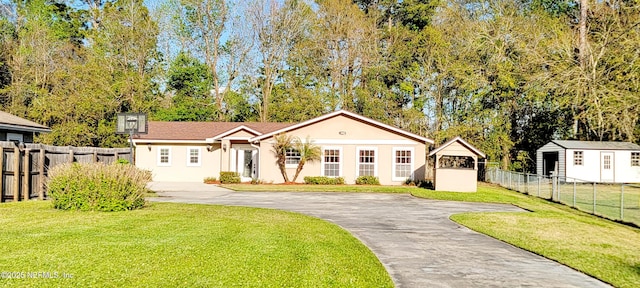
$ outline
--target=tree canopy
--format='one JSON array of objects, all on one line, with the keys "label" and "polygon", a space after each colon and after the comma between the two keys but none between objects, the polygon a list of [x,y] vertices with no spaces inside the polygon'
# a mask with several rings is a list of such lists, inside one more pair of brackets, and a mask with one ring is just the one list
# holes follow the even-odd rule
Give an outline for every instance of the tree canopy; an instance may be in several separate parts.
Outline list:
[{"label": "tree canopy", "polygon": [[29,1],[1,0],[0,5],[0,104],[5,111],[52,127],[52,133],[42,134],[38,140],[53,145],[125,146],[126,139],[113,133],[117,112],[146,112],[151,119],[171,121],[302,121],[341,108],[435,139],[438,144],[459,135],[486,152],[490,161],[501,163],[502,167],[523,170],[532,169],[535,150],[552,139],[640,141],[640,6],[637,1],[617,0],[602,2],[533,0],[449,1],[427,0],[262,0],[240,1],[210,0],[167,0],[148,8],[142,0],[33,0]]}]

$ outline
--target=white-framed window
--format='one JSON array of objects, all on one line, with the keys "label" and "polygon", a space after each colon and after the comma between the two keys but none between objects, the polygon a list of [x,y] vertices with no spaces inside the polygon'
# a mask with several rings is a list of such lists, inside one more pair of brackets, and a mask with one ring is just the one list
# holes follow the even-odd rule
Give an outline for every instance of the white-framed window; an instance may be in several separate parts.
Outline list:
[{"label": "white-framed window", "polygon": [[575,166],[582,166],[583,164],[583,151],[574,151],[574,161],[573,161]]},{"label": "white-framed window", "polygon": [[640,152],[631,152],[631,166],[640,166]]},{"label": "white-framed window", "polygon": [[603,155],[603,169],[606,170],[610,170],[611,168],[611,155]]},{"label": "white-framed window", "polygon": [[300,152],[298,150],[291,148],[290,148],[286,150],[285,155],[285,164],[287,168],[292,168],[297,167],[298,163],[300,162],[301,156]]},{"label": "white-framed window", "polygon": [[342,147],[322,147],[322,176],[333,177],[338,177],[342,176]]},{"label": "white-framed window", "polygon": [[158,166],[171,166],[171,148],[169,147],[158,147],[157,167]]},{"label": "white-framed window", "polygon": [[356,177],[363,176],[377,176],[377,163],[378,163],[377,159],[378,155],[376,147],[356,147]]},{"label": "white-framed window", "polygon": [[393,151],[392,168],[392,181],[403,181],[413,177],[414,165],[414,147],[395,147],[391,150]]},{"label": "white-framed window", "polygon": [[187,150],[187,161],[186,165],[189,166],[201,166],[201,148],[199,147],[188,147]]}]

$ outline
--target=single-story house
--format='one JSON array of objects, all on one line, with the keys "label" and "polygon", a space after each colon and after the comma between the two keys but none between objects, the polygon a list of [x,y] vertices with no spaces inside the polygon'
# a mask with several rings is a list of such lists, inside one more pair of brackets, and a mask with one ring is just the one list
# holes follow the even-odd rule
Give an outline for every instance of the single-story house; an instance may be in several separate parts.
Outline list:
[{"label": "single-story house", "polygon": [[[191,182],[202,181],[206,177],[219,177],[221,171],[233,171],[239,173],[243,181],[259,179],[267,183],[282,183],[284,180],[276,163],[276,157],[273,151],[274,136],[285,134],[296,137],[305,142],[308,136],[310,141],[321,148],[321,160],[316,162],[307,162],[296,182],[302,182],[305,176],[343,177],[348,184],[355,183],[355,179],[360,176],[370,175],[377,176],[383,185],[403,184],[407,179],[425,179],[427,145],[432,144],[433,140],[403,130],[348,111],[341,110],[299,123],[209,122],[149,122],[148,134],[135,136],[133,140],[135,147],[135,163],[139,168],[151,170],[154,181]],[[293,176],[300,158],[298,151],[292,150],[287,152],[286,166],[289,176]]]},{"label": "single-story house", "polygon": [[36,133],[42,133],[51,132],[50,128],[32,121],[22,118],[6,112],[0,111],[0,141],[17,141],[27,143],[33,143],[34,137]]},{"label": "single-story house", "polygon": [[429,157],[435,157],[434,174],[434,187],[436,191],[473,192],[477,192],[478,162],[478,158],[486,158],[485,154],[460,137],[456,137],[443,144],[429,153]]},{"label": "single-story house", "polygon": [[550,175],[555,170],[560,177],[566,177],[568,182],[578,181],[618,183],[640,183],[640,145],[628,142],[605,142],[562,140],[553,140],[537,150],[536,159],[537,175]]}]

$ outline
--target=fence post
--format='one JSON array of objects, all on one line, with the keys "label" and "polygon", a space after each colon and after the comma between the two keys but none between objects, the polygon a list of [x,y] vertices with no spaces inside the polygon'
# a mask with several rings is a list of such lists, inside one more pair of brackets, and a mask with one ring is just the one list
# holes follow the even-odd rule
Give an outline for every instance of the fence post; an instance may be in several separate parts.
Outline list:
[{"label": "fence post", "polygon": [[557,186],[556,185],[557,193],[557,201],[560,203],[562,203],[561,196],[561,186],[559,180],[560,176],[556,176]]},{"label": "fence post", "polygon": [[551,175],[551,200],[554,201],[558,201],[558,177],[554,171]]},{"label": "fence post", "polygon": [[22,185],[23,195],[23,199],[26,200],[24,201],[29,200],[30,196],[30,164],[30,149],[25,149],[24,151],[23,168],[23,176],[24,176]]},{"label": "fence post", "polygon": [[19,147],[16,146],[14,149],[14,164],[13,191],[13,197],[15,202],[19,201],[19,195],[20,185],[19,187],[20,179],[20,152]]},{"label": "fence post", "polygon": [[596,215],[596,184],[594,181],[593,186],[593,214]]},{"label": "fence post", "polygon": [[537,177],[537,183],[538,181],[537,190],[537,196],[540,197],[541,183],[541,179],[539,175],[535,176]]},{"label": "fence post", "polygon": [[74,153],[72,149],[70,149],[69,152],[68,161],[69,163],[73,163],[74,161]]},{"label": "fence post", "polygon": [[573,208],[576,208],[576,179],[573,179]]},{"label": "fence post", "polygon": [[44,200],[45,182],[45,174],[44,176],[45,170],[45,165],[46,157],[45,153],[46,153],[45,149],[41,148],[40,150],[39,159],[39,168],[38,166],[39,172],[40,185],[39,196],[39,200]]},{"label": "fence post", "polygon": [[5,193],[4,184],[4,148],[0,146],[0,202],[4,202],[4,197]]},{"label": "fence post", "polygon": [[624,220],[624,184],[622,184],[621,186],[621,190],[620,207],[620,219],[623,220]]}]

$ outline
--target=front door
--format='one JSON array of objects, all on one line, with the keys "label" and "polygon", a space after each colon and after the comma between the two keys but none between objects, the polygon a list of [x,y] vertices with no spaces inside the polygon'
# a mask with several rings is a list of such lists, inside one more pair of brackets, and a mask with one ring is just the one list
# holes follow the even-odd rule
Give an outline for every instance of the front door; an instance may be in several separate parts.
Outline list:
[{"label": "front door", "polygon": [[234,145],[231,151],[231,169],[239,174],[242,182],[248,182],[257,177],[257,150],[249,145],[246,146]]},{"label": "front door", "polygon": [[601,152],[601,182],[614,182],[614,153],[610,152]]}]

